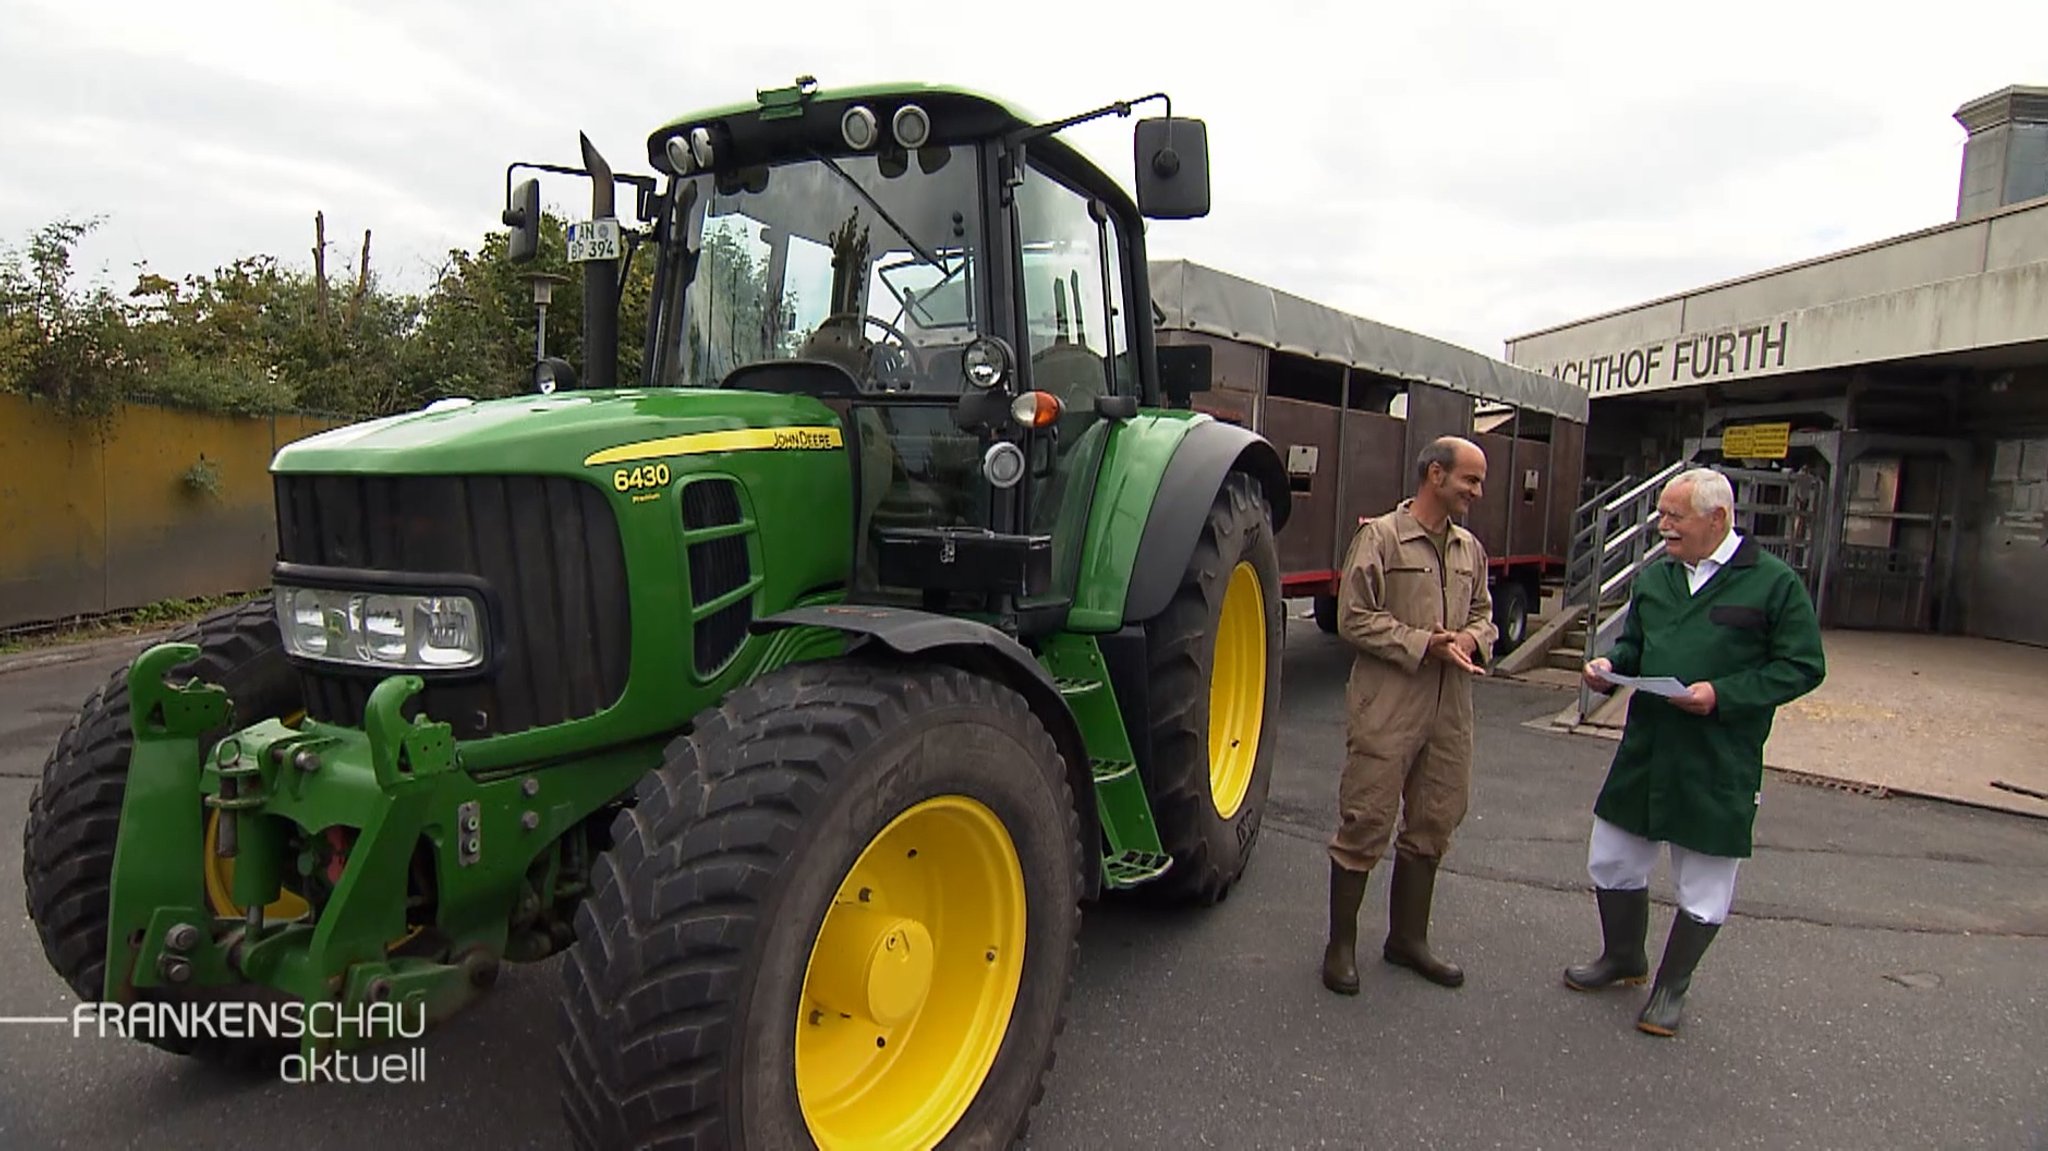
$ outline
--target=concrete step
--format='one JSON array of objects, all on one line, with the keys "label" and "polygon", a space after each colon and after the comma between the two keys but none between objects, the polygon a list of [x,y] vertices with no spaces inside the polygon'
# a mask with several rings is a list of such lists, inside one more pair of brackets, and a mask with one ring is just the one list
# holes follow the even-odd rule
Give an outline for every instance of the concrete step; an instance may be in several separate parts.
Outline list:
[{"label": "concrete step", "polygon": [[1576,625],[1581,608],[1568,606],[1545,618],[1540,625],[1532,625],[1528,639],[1500,660],[1496,668],[1498,674],[1511,678],[1528,671],[1551,667],[1550,659],[1559,636]]}]

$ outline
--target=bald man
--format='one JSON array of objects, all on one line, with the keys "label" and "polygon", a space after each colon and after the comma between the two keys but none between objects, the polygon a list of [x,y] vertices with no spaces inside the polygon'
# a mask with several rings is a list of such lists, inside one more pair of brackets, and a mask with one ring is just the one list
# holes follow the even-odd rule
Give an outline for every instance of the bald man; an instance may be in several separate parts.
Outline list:
[{"label": "bald man", "polygon": [[1414,494],[1387,514],[1366,522],[1353,537],[1339,588],[1338,632],[1356,651],[1347,689],[1347,756],[1339,788],[1340,823],[1327,848],[1331,862],[1329,935],[1322,969],[1325,986],[1340,994],[1357,994],[1356,918],[1369,875],[1398,826],[1383,958],[1445,987],[1462,986],[1463,970],[1431,954],[1427,936],[1436,869],[1467,809],[1473,741],[1471,676],[1483,674],[1496,638],[1484,548],[1460,522],[1482,496],[1488,461],[1475,443],[1446,436],[1425,447],[1416,461]]}]

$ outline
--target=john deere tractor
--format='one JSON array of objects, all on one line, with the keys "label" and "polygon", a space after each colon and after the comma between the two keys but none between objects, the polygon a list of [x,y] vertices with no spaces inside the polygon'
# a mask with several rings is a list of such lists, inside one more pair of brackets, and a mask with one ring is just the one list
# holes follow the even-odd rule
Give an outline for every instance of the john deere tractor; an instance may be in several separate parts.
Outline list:
[{"label": "john deere tractor", "polygon": [[[1211,370],[1201,350],[1154,345],[1143,220],[1205,216],[1210,197],[1204,124],[1170,114],[1134,122],[1135,197],[1085,159],[1060,133],[1160,96],[1043,123],[975,93],[920,85],[826,91],[807,79],[665,125],[647,140],[652,175],[617,175],[585,137],[581,167],[530,167],[588,178],[594,212],[566,235],[585,276],[582,366],[541,358],[518,396],[473,402],[457,397],[292,443],[273,459],[278,549],[270,598],[220,613],[151,649],[89,698],[48,761],[25,828],[26,901],[50,961],[81,999],[120,1004],[217,1002],[322,1006],[345,1026],[233,1036],[148,1029],[147,1041],[201,1059],[240,1064],[373,1051],[416,1018],[439,1021],[477,999],[504,964],[560,956],[562,1108],[574,1140],[588,1146],[914,1148],[1007,1145],[1040,1096],[1066,1009],[1083,904],[1114,891],[1192,905],[1224,899],[1254,848],[1275,754],[1282,610],[1275,541],[1290,499],[1280,458],[1260,435],[1188,410]],[[619,287],[638,258],[654,284],[635,380],[619,380]],[[506,172],[510,257],[531,260],[542,235],[537,176],[514,185]]]}]

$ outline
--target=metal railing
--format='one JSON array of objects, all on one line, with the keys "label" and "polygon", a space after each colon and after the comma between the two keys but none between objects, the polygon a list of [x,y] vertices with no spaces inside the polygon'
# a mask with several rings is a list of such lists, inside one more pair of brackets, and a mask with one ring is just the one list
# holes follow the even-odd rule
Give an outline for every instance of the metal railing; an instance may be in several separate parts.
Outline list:
[{"label": "metal railing", "polygon": [[1574,510],[1571,520],[1569,541],[1567,545],[1564,595],[1566,603],[1582,602],[1594,563],[1595,524],[1604,505],[1617,494],[1635,484],[1638,478],[1631,474],[1592,493]]},{"label": "metal railing", "polygon": [[[1584,660],[1589,661],[1612,646],[1626,619],[1629,587],[1635,575],[1664,554],[1664,542],[1655,525],[1655,506],[1664,484],[1693,464],[1682,459],[1629,486],[1616,485],[1577,511],[1588,521],[1583,546],[1576,532],[1568,567],[1567,601],[1586,605]],[[1603,700],[1582,683],[1579,687],[1578,716],[1582,722]]]}]

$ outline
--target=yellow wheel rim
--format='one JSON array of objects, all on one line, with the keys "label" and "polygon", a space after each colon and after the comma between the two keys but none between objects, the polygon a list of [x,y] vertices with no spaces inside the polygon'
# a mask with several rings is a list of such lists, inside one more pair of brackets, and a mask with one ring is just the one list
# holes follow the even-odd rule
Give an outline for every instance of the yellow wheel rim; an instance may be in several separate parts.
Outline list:
[{"label": "yellow wheel rim", "polygon": [[823,1151],[863,1148],[920,1149],[933,1147],[951,1131],[980,1090],[1000,1048],[1016,1003],[1025,955],[1026,901],[1021,865],[1013,842],[995,813],[971,798],[951,796],[924,801],[896,818],[865,849],[838,889],[807,962],[796,1024],[795,1081],[809,1133]]},{"label": "yellow wheel rim", "polygon": [[[221,858],[217,853],[219,811],[208,811],[203,848],[203,875],[209,906],[215,915],[240,918],[247,911],[233,900],[234,860]],[[289,891],[281,891],[279,897],[264,909],[265,920],[293,920],[307,915],[311,908],[301,897]]]},{"label": "yellow wheel rim", "polygon": [[[207,813],[203,846],[202,873],[209,909],[217,916],[240,918],[246,917],[246,909],[235,902],[232,892],[235,866],[232,859],[223,859],[217,853],[218,832],[220,812],[214,810]],[[300,919],[310,914],[310,906],[300,895],[281,889],[279,897],[263,909],[265,921],[288,921]],[[387,946],[393,948],[403,945],[419,935],[423,928],[409,924],[406,932]],[[286,727],[297,727],[306,714],[304,710],[297,710],[280,720]]]},{"label": "yellow wheel rim", "polygon": [[1238,812],[1250,787],[1262,734],[1268,654],[1266,646],[1265,601],[1255,567],[1247,560],[1234,568],[1217,625],[1209,709],[1209,760],[1212,803],[1220,817],[1230,819]]},{"label": "yellow wheel rim", "polygon": [[[214,810],[207,812],[203,848],[203,875],[206,894],[211,911],[218,916],[241,918],[246,915],[246,909],[237,904],[233,897],[234,861],[217,855],[219,812]],[[281,891],[279,897],[264,909],[265,920],[295,920],[310,913],[310,907],[303,898],[289,891]],[[306,715],[304,709],[294,711],[280,720],[286,727],[295,727]]]}]

